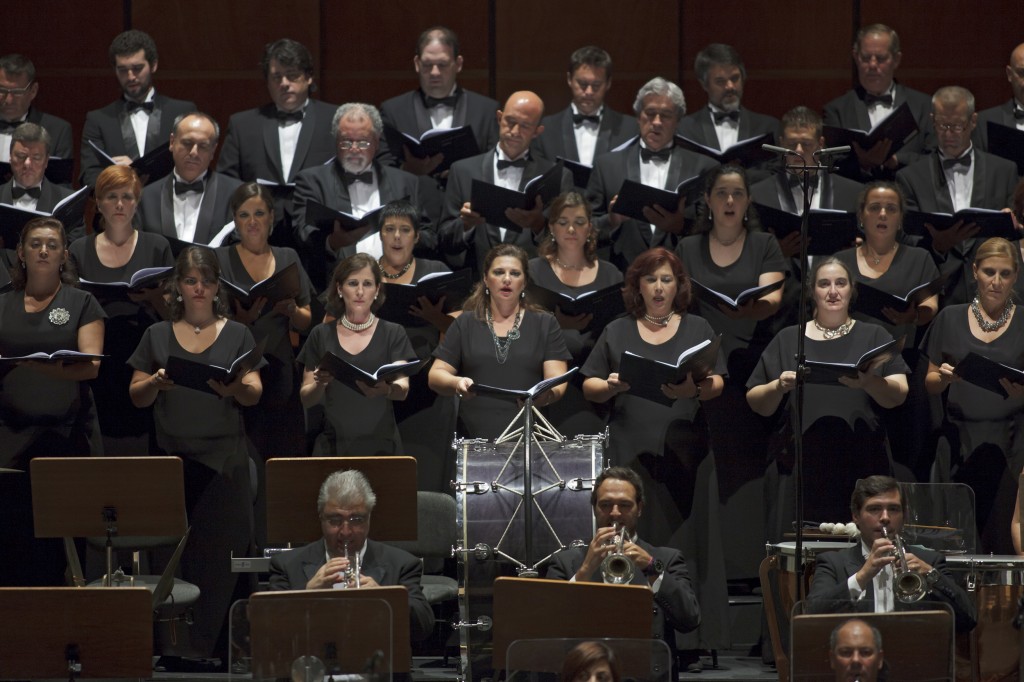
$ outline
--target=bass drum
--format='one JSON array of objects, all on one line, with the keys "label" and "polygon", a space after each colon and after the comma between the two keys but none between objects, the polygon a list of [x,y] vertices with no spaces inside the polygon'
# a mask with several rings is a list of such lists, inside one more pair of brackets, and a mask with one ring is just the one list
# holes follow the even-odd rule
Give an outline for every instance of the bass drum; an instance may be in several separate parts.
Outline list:
[{"label": "bass drum", "polygon": [[[462,548],[459,563],[462,673],[466,680],[477,680],[493,676],[491,637],[489,627],[472,625],[493,619],[492,596],[494,579],[501,576],[527,575],[558,549],[589,540],[594,532],[594,519],[590,503],[593,482],[604,466],[604,436],[581,436],[563,441],[531,442],[531,475],[532,507],[525,505],[524,447],[522,441],[508,441],[500,444],[478,439],[456,439],[457,480],[453,482],[456,494],[459,541]],[[526,523],[531,526],[532,548],[526,546]]]},{"label": "bass drum", "polygon": [[1024,557],[1012,555],[954,555],[946,557],[947,565],[953,571],[975,605],[977,613],[977,626],[969,635],[957,635],[957,679],[965,681],[977,680],[983,682],[1021,679],[1018,673],[1020,662],[1020,632],[1014,628],[1012,623],[1018,612],[1017,602],[1024,594]]}]

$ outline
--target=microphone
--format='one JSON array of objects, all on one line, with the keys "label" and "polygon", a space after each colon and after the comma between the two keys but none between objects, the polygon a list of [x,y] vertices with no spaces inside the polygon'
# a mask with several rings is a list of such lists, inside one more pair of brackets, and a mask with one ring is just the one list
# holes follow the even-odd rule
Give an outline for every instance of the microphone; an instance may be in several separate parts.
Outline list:
[{"label": "microphone", "polygon": [[846,145],[844,146],[830,147],[817,150],[813,154],[814,157],[846,154],[850,153],[852,150],[851,146]]},{"label": "microphone", "polygon": [[786,148],[774,145],[768,144],[762,144],[762,149],[775,154],[800,156],[796,151]]}]

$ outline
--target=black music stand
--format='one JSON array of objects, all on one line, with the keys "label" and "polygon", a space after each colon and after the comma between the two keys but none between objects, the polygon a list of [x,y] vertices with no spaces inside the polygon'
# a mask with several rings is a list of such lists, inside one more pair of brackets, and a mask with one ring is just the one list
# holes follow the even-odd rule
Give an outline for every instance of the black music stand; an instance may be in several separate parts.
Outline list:
[{"label": "black music stand", "polygon": [[377,498],[377,503],[372,521],[372,538],[379,541],[412,540],[417,539],[417,474],[415,457],[376,457],[272,458],[266,464],[267,532],[269,542],[277,544],[306,543],[322,538],[322,531],[317,514],[316,503],[320,487],[329,474],[341,470],[359,470],[366,476]]},{"label": "black music stand", "polygon": [[109,589],[101,588],[0,588],[0,651],[0,676],[6,679],[19,678],[148,678],[152,673],[152,615],[149,592],[142,588]]},{"label": "black music stand", "polygon": [[[187,536],[187,529],[182,461],[177,457],[71,457],[67,458],[35,458],[31,462],[34,526],[36,536],[61,538],[105,536],[107,553],[105,585],[109,586],[113,570],[114,538],[124,539],[154,536],[173,537],[179,542],[175,558],[166,568],[153,592],[152,609],[156,610],[171,592],[179,558]],[[70,565],[77,565],[77,557],[68,556]]]}]

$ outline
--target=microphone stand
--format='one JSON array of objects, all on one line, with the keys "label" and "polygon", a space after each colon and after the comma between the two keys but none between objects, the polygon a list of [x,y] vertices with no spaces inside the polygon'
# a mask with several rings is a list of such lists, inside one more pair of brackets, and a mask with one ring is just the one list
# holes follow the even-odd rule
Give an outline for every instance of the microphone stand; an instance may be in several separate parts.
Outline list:
[{"label": "microphone stand", "polygon": [[[792,413],[794,424],[794,464],[795,510],[796,525],[795,532],[794,563],[797,569],[796,597],[798,601],[805,599],[803,555],[803,523],[804,505],[803,482],[803,424],[805,379],[807,372],[805,351],[806,327],[809,296],[809,274],[808,253],[809,213],[811,209],[812,196],[810,190],[810,180],[813,173],[817,185],[817,173],[831,171],[830,157],[837,154],[849,153],[850,147],[824,149],[814,152],[816,163],[809,165],[803,157],[794,150],[773,145],[762,145],[764,150],[782,155],[784,172],[800,173],[803,192],[803,209],[800,228],[800,267],[807,270],[801,278],[798,311],[798,326],[796,360],[797,364],[794,398],[795,408]],[[801,160],[802,166],[790,167],[785,162],[785,156],[795,156]],[[819,160],[823,156],[827,158],[823,166]]]}]

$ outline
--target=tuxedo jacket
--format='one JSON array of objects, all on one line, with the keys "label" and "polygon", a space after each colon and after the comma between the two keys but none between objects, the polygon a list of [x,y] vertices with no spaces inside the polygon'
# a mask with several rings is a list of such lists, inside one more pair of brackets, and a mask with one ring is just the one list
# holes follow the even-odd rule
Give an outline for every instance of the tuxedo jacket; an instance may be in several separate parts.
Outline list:
[{"label": "tuxedo jacket", "polygon": [[[661,246],[673,251],[677,243],[676,236],[659,230],[651,231],[649,224],[632,219],[625,219],[617,230],[612,233],[609,216],[609,203],[619,192],[626,178],[640,183],[641,175],[640,169],[639,140],[624,149],[603,155],[596,160],[586,194],[594,215],[594,223],[598,230],[599,257],[610,261],[623,271],[636,256],[650,248]],[[665,189],[673,190],[681,182],[711,169],[719,165],[713,159],[675,146],[672,151]],[[695,206],[686,206],[687,215],[692,217]]]},{"label": "tuxedo jacket", "polygon": [[[242,183],[235,178],[211,171],[206,175],[206,184],[201,203],[194,239],[195,244],[208,244],[233,218],[230,208],[230,196]],[[175,239],[179,239],[175,227],[173,197],[173,173],[143,188],[138,212],[142,230],[156,233]]]},{"label": "tuxedo jacket", "polygon": [[[140,156],[135,134],[127,111],[126,100],[120,98],[102,109],[94,110],[87,113],[82,135],[80,180],[83,185],[94,186],[97,177],[105,166],[88,142],[92,141],[112,157],[123,155],[135,159]],[[172,99],[157,92],[154,97],[154,111],[150,114],[146,135],[145,150],[150,151],[157,146],[168,144],[176,116],[196,111],[196,104],[190,101]]]},{"label": "tuxedo jacket", "polygon": [[45,129],[50,136],[51,141],[49,156],[65,159],[73,158],[73,137],[70,123],[58,117],[40,111],[31,105],[26,118],[26,122],[36,123]]},{"label": "tuxedo jacket", "polygon": [[[710,107],[705,106],[683,118],[677,128],[677,134],[690,139],[708,147],[721,150],[717,134],[712,119]],[[779,119],[740,108],[737,142],[767,133],[777,136],[780,126]],[[747,168],[748,181],[752,184],[770,176],[773,160]]]},{"label": "tuxedo jacket", "polygon": [[[500,243],[512,243],[524,248],[531,258],[536,255],[535,235],[529,230],[507,230],[503,241],[498,227],[487,223],[479,225],[467,236],[460,212],[464,203],[471,201],[472,181],[476,179],[491,183],[495,183],[494,162],[496,152],[493,148],[485,153],[455,162],[450,169],[439,230],[439,249],[443,258],[454,271],[469,266],[477,276],[489,250]],[[527,182],[549,170],[555,164],[550,160],[530,155],[523,171],[519,189],[523,188]],[[561,192],[566,192],[572,188],[572,177],[570,171],[562,170]]]},{"label": "tuxedo jacket", "polygon": [[[471,126],[479,149],[484,150],[493,147],[498,142],[498,130],[496,113],[501,107],[495,100],[468,90],[462,90],[454,110],[452,127]],[[423,133],[432,128],[432,123],[428,111],[423,102],[419,88],[394,97],[383,102],[380,109],[385,129],[390,128],[401,133],[405,133],[417,138]],[[396,142],[390,145],[386,134],[382,140],[381,158],[385,164],[400,166],[404,158],[403,148]]]},{"label": "tuxedo jacket", "polygon": [[[807,598],[810,609],[817,612],[857,610],[862,601],[863,610],[873,613],[874,583],[869,584],[862,600],[858,602],[851,601],[847,582],[864,564],[862,544],[858,543],[853,547],[818,554],[812,583]],[[974,628],[977,616],[975,607],[966,593],[956,582],[943,554],[914,545],[906,550],[937,570],[940,575],[939,581],[921,603],[942,602],[952,607],[957,632],[968,632]],[[901,611],[912,608],[894,599],[895,610]]]},{"label": "tuxedo jacket", "polygon": [[[422,566],[420,560],[403,550],[369,539],[366,542],[366,550],[360,569],[362,574],[372,578],[381,586],[403,586],[409,591],[410,627],[412,641],[420,641],[430,635],[434,628],[435,621],[433,612],[421,589]],[[300,548],[276,554],[271,558],[269,588],[273,590],[305,590],[307,583],[326,562],[325,543],[320,539]]]},{"label": "tuxedo jacket", "polygon": [[[71,194],[72,190],[63,186],[54,184],[44,177],[40,187],[40,197],[37,202],[36,211],[51,213],[60,201]],[[69,244],[76,239],[86,234],[83,220],[74,225],[64,225]],[[0,204],[13,204],[13,179],[0,186]],[[6,244],[6,248],[14,248],[14,244]]]},{"label": "tuxedo jacket", "polygon": [[[894,93],[894,109],[906,101],[919,127],[919,133],[896,154],[900,169],[935,151],[936,143],[931,117],[931,97],[925,94],[896,83]],[[823,119],[824,125],[868,131],[872,128],[865,99],[866,92],[858,86],[825,105]],[[892,179],[894,173],[888,169],[873,169],[867,173],[860,169],[855,153],[851,153],[839,161],[839,172],[846,177],[863,182],[873,179]]]},{"label": "tuxedo jacket", "polygon": [[[797,214],[798,209],[792,190],[787,181],[787,174],[778,170],[771,176],[753,184],[750,191],[752,200],[756,203]],[[863,184],[835,174],[826,174],[822,184],[820,202],[820,208],[856,212],[859,195],[863,188]],[[780,202],[780,192],[782,197]]]},{"label": "tuxedo jacket", "polygon": [[1017,120],[1014,116],[1015,103],[1012,98],[1001,105],[984,110],[978,113],[977,125],[972,135],[976,147],[988,152],[988,125],[989,121],[1012,128],[1017,128]]},{"label": "tuxedo jacket", "polygon": [[[652,622],[652,638],[664,640],[674,655],[676,651],[675,631],[690,632],[699,626],[701,618],[699,605],[687,569],[685,559],[679,551],[668,547],[655,547],[640,539],[637,544],[664,564],[662,582],[657,593],[654,594],[654,610]],[[586,547],[577,547],[563,550],[555,554],[545,576],[554,580],[569,580],[577,573],[586,555]],[[649,582],[646,576],[636,570],[631,584],[648,586]],[[588,582],[604,582],[599,569]]]},{"label": "tuxedo jacket", "polygon": [[[579,156],[572,117],[572,108],[568,107],[562,111],[543,118],[544,131],[533,141],[532,152],[553,162],[559,157],[579,162]],[[612,110],[605,106],[602,113],[594,155],[594,162],[600,156],[625,143],[639,134],[639,128],[635,117],[626,115]]]}]

